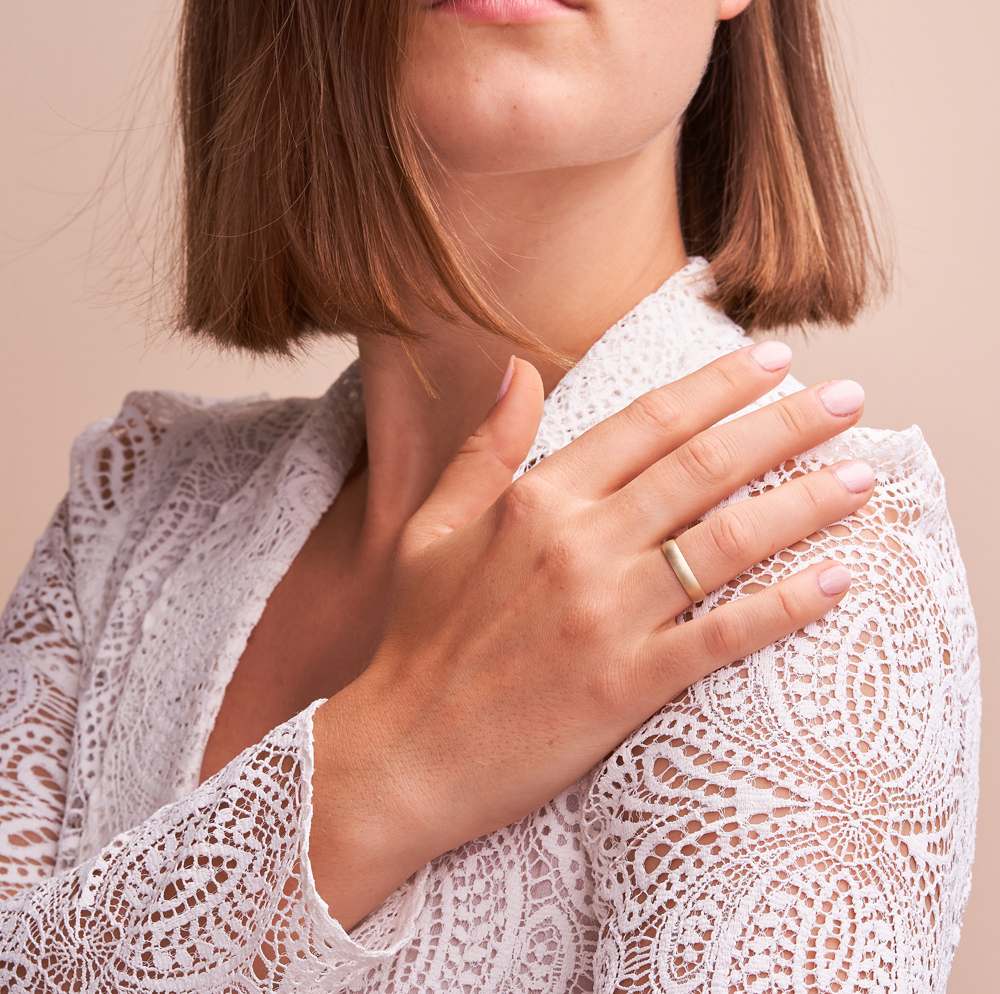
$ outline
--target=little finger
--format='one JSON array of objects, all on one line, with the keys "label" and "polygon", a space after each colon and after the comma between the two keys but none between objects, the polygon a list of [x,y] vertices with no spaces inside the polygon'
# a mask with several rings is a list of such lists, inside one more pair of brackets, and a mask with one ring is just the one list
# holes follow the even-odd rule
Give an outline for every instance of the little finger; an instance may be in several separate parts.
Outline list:
[{"label": "little finger", "polygon": [[839,603],[851,587],[851,571],[840,562],[825,560],[755,594],[737,599],[685,624],[663,628],[648,639],[638,666],[637,700],[643,698],[644,717],[661,707],[686,687],[721,667],[742,658],[816,621]]}]

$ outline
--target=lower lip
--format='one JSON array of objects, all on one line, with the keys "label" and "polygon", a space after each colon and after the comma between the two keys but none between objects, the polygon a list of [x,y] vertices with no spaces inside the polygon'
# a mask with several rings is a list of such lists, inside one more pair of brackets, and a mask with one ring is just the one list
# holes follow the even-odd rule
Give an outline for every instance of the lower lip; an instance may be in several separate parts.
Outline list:
[{"label": "lower lip", "polygon": [[431,6],[431,10],[438,13],[446,13],[464,20],[500,23],[527,23],[541,21],[555,16],[578,12],[580,9],[560,0],[441,0]]}]

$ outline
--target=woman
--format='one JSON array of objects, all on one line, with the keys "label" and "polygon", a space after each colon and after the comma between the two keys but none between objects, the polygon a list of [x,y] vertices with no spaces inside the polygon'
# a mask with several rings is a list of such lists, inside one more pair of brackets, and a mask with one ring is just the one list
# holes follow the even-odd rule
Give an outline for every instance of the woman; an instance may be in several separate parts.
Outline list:
[{"label": "woman", "polygon": [[357,333],[361,359],[320,401],[221,402],[163,394],[132,395],[117,418],[90,427],[75,446],[73,484],[12,599],[4,623],[3,971],[11,990],[943,990],[968,886],[978,712],[972,615],[935,465],[917,433],[854,431],[864,395],[848,381],[803,390],[787,376],[790,353],[781,343],[750,345],[738,328],[851,318],[863,301],[873,252],[831,108],[814,5],[806,0],[609,0],[585,4],[468,0],[429,5],[189,0],[186,11],[181,103],[186,153],[185,324],[226,344],[280,352],[316,328]]}]

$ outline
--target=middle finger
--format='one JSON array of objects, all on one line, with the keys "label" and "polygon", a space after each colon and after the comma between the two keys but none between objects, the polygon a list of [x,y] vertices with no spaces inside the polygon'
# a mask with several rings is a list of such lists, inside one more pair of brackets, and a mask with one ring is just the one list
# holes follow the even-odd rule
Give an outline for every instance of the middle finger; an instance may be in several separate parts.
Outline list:
[{"label": "middle finger", "polygon": [[636,550],[644,549],[695,520],[740,487],[775,466],[847,429],[860,418],[865,398],[861,386],[851,381],[835,381],[811,387],[725,424],[718,425],[699,434],[663,458],[602,503],[602,512],[610,512],[624,541]]}]

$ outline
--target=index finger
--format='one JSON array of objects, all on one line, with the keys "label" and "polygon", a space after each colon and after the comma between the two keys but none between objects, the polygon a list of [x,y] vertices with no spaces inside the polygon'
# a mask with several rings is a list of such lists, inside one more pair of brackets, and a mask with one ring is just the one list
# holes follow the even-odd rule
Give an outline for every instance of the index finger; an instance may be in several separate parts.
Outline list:
[{"label": "index finger", "polygon": [[747,406],[779,384],[786,375],[793,352],[782,342],[768,341],[739,349],[676,381],[642,395],[624,409],[595,426],[558,452],[547,458],[537,470],[562,491],[590,499],[601,499],[619,490],[647,468],[702,431]]}]

